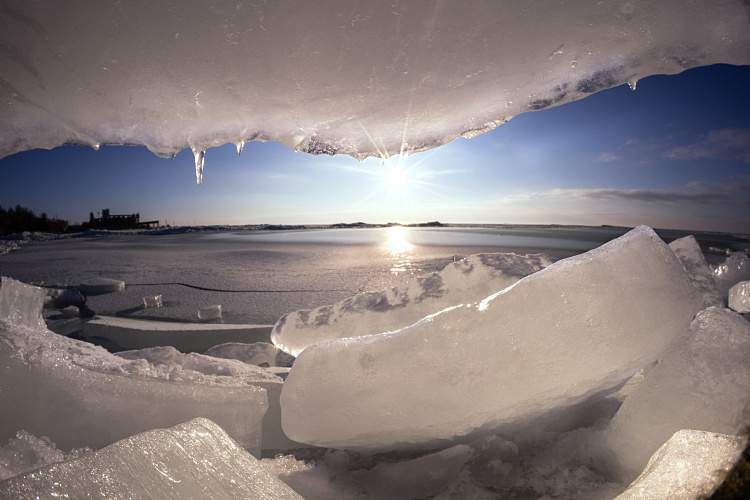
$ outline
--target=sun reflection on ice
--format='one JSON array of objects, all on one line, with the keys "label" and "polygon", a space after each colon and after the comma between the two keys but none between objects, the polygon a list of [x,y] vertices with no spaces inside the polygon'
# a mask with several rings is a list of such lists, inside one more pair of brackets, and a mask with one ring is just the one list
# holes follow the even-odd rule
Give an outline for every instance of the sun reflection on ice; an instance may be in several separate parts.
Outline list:
[{"label": "sun reflection on ice", "polygon": [[414,246],[408,241],[408,228],[401,226],[390,226],[388,230],[386,245],[387,250],[394,259],[396,259],[394,265],[390,268],[390,272],[396,274],[411,270],[412,265],[410,252]]}]

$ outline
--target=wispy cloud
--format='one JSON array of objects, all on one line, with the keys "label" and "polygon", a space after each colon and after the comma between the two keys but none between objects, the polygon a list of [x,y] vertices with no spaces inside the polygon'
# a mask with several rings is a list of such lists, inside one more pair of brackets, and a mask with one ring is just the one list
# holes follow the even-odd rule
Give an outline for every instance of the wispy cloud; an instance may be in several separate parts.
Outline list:
[{"label": "wispy cloud", "polygon": [[663,156],[668,159],[677,160],[713,159],[730,160],[739,160],[750,164],[750,129],[733,128],[710,131],[697,142],[689,145],[672,148],[664,152]]},{"label": "wispy cloud", "polygon": [[605,152],[603,153],[602,153],[596,157],[596,161],[601,162],[608,163],[622,160],[622,157],[618,155],[614,154],[610,152]]}]

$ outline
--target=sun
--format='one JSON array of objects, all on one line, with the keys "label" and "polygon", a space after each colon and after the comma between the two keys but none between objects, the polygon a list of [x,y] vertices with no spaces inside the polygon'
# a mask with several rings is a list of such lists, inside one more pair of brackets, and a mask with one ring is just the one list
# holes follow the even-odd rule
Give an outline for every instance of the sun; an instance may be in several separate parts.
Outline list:
[{"label": "sun", "polygon": [[386,182],[392,189],[402,189],[410,182],[407,171],[400,165],[395,166],[388,166],[385,174]]}]

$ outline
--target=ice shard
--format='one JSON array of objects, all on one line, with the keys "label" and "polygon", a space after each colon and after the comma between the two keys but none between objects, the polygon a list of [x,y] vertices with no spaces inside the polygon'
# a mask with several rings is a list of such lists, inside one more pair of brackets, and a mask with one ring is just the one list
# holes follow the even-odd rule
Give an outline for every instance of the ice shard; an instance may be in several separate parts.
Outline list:
[{"label": "ice shard", "polygon": [[0,498],[39,498],[43,497],[84,498],[149,498],[172,499],[199,498],[303,499],[298,494],[267,471],[261,463],[236,443],[217,425],[208,419],[198,418],[171,428],[151,430],[119,441],[96,452],[68,462],[61,462],[0,482]]},{"label": "ice shard", "polygon": [[744,432],[750,427],[750,390],[750,366],[747,361],[750,357],[750,324],[737,314],[727,309],[713,307],[700,312],[685,333],[677,337],[674,343],[657,364],[627,398],[604,432],[601,454],[595,458],[598,465],[609,477],[619,480],[633,480],[645,467],[651,455],[679,429],[690,429],[734,435]]},{"label": "ice shard", "polygon": [[282,425],[288,436],[297,441],[336,448],[389,449],[407,448],[490,432],[517,429],[535,419],[617,386],[660,355],[678,334],[685,332],[702,300],[674,254],[650,228],[641,226],[591,252],[559,261],[476,304],[455,306],[395,332],[310,345],[297,358],[281,391]]},{"label": "ice shard", "polygon": [[[471,137],[495,127],[522,112],[559,105],[617,85],[631,84],[651,74],[675,74],[692,67],[717,63],[750,64],[750,32],[746,4],[738,0],[582,1],[426,2],[277,2],[259,3],[176,0],[120,2],[38,1],[3,1],[0,19],[0,157],[24,150],[71,144],[91,145],[124,144],[144,145],[161,156],[170,157],[186,147],[198,151],[230,142],[274,140],[307,153],[384,157],[432,148],[460,136]],[[196,176],[200,184],[202,161],[196,161]]]},{"label": "ice shard", "polygon": [[673,241],[668,245],[673,251],[682,264],[694,286],[700,290],[703,296],[703,303],[701,307],[703,309],[713,306],[723,307],[724,303],[711,270],[707,263],[699,245],[695,237],[691,235]]},{"label": "ice shard", "polygon": [[[249,382],[248,377],[229,377],[218,374],[201,374],[193,370],[177,370],[161,369],[142,360],[127,360],[113,355],[102,348],[53,333],[45,328],[41,316],[42,290],[2,277],[0,302],[4,316],[0,320],[0,443],[11,439],[20,428],[39,436],[47,436],[62,450],[83,447],[101,448],[121,439],[150,429],[175,425],[196,417],[207,417],[221,425],[233,439],[258,456],[260,452],[262,421],[268,407],[266,390]],[[39,307],[34,311],[29,310],[28,303]]]},{"label": "ice shard", "polygon": [[310,344],[341,338],[375,334],[397,330],[410,325],[427,316],[459,303],[479,300],[496,291],[506,288],[526,276],[542,269],[555,260],[546,254],[520,255],[509,253],[472,255],[458,262],[454,262],[441,271],[424,275],[397,286],[380,291],[362,293],[332,305],[322,306],[315,309],[297,311],[283,315],[275,325],[270,338],[276,346],[295,356]]}]

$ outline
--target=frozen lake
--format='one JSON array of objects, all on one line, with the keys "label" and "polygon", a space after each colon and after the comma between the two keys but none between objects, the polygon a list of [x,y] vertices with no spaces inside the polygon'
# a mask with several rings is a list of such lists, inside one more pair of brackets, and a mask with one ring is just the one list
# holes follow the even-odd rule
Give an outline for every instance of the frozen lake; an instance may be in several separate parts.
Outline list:
[{"label": "frozen lake", "polygon": [[[284,313],[333,303],[360,292],[378,290],[404,282],[416,275],[440,270],[455,259],[482,252],[546,253],[561,258],[587,251],[623,234],[624,228],[534,227],[431,227],[411,228],[396,226],[383,228],[310,229],[273,231],[241,230],[203,231],[168,234],[133,234],[70,238],[26,243],[18,250],[1,256],[2,274],[29,283],[47,286],[76,286],[83,281],[98,277],[118,279],[127,283],[125,292],[87,296],[87,305],[97,314],[196,322],[198,307],[221,303],[223,323],[273,324]],[[705,251],[710,246],[739,250],[748,246],[748,242],[722,234],[695,234]],[[163,308],[142,308],[143,296],[163,295]],[[660,232],[666,242],[689,233],[681,232]]]}]

